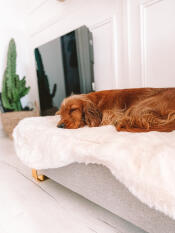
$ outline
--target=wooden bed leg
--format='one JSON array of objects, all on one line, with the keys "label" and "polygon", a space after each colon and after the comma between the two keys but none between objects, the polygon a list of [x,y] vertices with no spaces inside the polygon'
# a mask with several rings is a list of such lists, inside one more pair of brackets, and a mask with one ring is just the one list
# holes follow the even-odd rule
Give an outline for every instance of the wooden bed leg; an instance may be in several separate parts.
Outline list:
[{"label": "wooden bed leg", "polygon": [[32,174],[33,178],[37,181],[44,181],[45,180],[45,176],[43,175],[38,175],[38,173],[36,169],[32,169]]}]

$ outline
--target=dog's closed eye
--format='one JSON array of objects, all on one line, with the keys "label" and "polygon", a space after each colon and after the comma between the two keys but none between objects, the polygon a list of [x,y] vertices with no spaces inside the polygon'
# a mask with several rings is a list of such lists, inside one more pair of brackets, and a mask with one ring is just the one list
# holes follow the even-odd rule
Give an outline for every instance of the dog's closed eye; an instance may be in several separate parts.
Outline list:
[{"label": "dog's closed eye", "polygon": [[71,108],[70,111],[71,114],[73,112],[79,109],[77,108]]},{"label": "dog's closed eye", "polygon": [[79,110],[79,107],[77,105],[73,104],[70,109],[70,113],[74,112],[75,111]]}]

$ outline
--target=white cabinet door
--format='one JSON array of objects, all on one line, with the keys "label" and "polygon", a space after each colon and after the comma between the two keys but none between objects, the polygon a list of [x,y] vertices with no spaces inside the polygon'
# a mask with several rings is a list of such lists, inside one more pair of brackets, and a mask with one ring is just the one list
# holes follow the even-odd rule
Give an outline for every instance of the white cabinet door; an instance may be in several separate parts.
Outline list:
[{"label": "white cabinet door", "polygon": [[127,40],[125,41],[126,53],[126,57],[127,63],[125,69],[127,69],[130,86],[131,87],[151,86],[154,87],[166,87],[175,86],[175,0],[125,0],[125,32],[127,36]]}]

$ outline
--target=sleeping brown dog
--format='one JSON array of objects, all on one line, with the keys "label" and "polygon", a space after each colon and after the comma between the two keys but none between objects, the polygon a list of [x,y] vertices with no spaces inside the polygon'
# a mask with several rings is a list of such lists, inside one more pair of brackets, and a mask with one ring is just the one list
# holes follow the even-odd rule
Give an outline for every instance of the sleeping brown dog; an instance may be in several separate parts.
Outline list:
[{"label": "sleeping brown dog", "polygon": [[90,127],[96,127],[104,125],[114,125],[118,131],[141,132],[156,131],[169,132],[175,129],[175,88],[134,88],[136,89],[109,90],[94,92],[87,94],[74,95],[64,99],[59,110],[56,114],[60,114],[61,119],[58,123],[57,127],[61,128],[74,129],[82,127],[86,125]]}]

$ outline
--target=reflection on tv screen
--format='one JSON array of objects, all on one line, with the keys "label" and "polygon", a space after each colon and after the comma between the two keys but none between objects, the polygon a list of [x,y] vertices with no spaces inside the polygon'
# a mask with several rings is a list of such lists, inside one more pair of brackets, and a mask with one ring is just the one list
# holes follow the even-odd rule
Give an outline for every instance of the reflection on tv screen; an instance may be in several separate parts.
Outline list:
[{"label": "reflection on tv screen", "polygon": [[75,94],[87,93],[92,91],[93,73],[93,56],[92,37],[91,33],[86,26],[80,28],[65,35],[61,37],[51,41],[39,47],[34,50],[39,93],[40,103],[41,115],[53,115],[58,109],[63,99],[68,96]]}]

